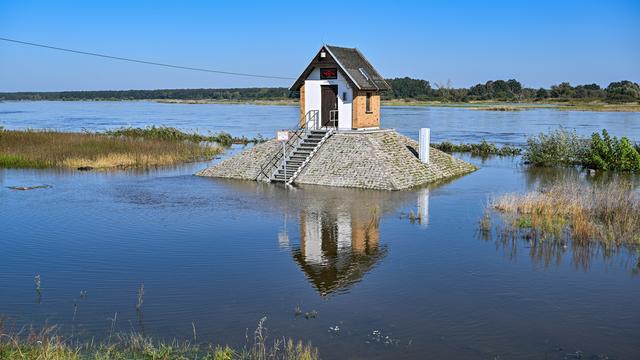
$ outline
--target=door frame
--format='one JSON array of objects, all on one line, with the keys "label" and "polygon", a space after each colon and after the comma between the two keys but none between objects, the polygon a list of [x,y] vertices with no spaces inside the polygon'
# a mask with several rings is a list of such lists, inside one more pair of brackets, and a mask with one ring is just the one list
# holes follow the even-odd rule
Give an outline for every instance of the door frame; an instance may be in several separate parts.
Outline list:
[{"label": "door frame", "polygon": [[[321,85],[320,98],[320,127],[324,127],[329,123],[330,119],[330,110],[338,110],[339,103],[338,102],[338,85],[329,84],[331,85]],[[325,104],[324,100],[325,94],[324,88],[329,88],[333,89],[333,93],[335,94],[335,109],[325,109]],[[334,125],[337,129],[338,125],[338,119],[336,119]],[[339,118],[339,112],[338,115]]]}]

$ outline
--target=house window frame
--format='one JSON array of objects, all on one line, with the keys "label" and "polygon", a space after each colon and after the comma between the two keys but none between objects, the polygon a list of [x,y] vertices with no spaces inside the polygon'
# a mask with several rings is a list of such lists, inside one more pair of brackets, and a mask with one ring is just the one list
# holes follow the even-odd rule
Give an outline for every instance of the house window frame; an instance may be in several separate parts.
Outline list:
[{"label": "house window frame", "polygon": [[371,104],[372,92],[366,92],[365,97],[365,113],[369,114],[373,112],[371,108]]}]

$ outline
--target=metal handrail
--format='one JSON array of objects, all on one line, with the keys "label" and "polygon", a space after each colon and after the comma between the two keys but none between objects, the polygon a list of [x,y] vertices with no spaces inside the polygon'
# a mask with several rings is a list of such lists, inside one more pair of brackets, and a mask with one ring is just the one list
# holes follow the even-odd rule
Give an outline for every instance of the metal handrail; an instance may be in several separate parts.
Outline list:
[{"label": "metal handrail", "polygon": [[338,122],[338,116],[339,114],[337,109],[335,110],[330,110],[329,115],[329,124],[331,124],[333,128],[337,128]]},{"label": "metal handrail", "polygon": [[[303,134],[310,130],[315,130],[309,128],[308,124],[312,123],[317,126],[319,110],[310,110],[305,115],[300,118],[300,124],[296,130],[290,131],[291,135],[285,145],[286,152],[290,154],[289,150],[295,148],[298,142],[302,140]],[[280,163],[286,161],[282,152],[278,151],[265,165],[261,167],[260,172],[255,179],[258,180],[261,175],[269,179],[272,179],[270,173],[277,171]],[[301,122],[304,118],[304,123]]]}]

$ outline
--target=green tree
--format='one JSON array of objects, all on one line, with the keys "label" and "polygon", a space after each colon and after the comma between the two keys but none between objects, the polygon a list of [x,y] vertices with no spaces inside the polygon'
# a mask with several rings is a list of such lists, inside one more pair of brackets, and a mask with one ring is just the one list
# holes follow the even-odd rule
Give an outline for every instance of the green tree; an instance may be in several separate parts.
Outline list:
[{"label": "green tree", "polygon": [[614,102],[632,102],[640,100],[640,87],[637,83],[626,80],[618,82],[613,82],[609,84],[605,91],[607,101]]}]

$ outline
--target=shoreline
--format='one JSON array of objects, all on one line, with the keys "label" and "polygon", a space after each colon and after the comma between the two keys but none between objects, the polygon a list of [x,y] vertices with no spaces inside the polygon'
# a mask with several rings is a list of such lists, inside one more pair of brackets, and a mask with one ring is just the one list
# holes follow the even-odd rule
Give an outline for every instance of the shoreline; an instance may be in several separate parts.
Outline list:
[{"label": "shoreline", "polygon": [[[422,101],[406,99],[381,100],[381,107],[409,106],[414,107],[434,107],[457,108],[484,111],[518,111],[536,109],[550,109],[562,111],[625,112],[640,112],[640,103],[629,103],[613,104],[602,102],[559,102],[555,101],[533,102],[511,102],[489,101],[454,102],[428,101]],[[165,104],[200,105],[214,104],[223,105],[245,105],[268,106],[298,106],[298,99],[250,100],[231,100],[197,99],[190,100],[176,99],[133,99],[129,100],[117,99],[94,99],[88,100],[78,99],[76,100],[1,100],[0,103],[19,102],[60,101],[67,102],[151,102]]]}]

